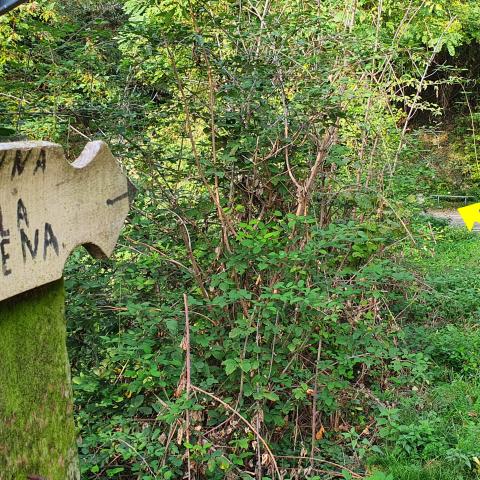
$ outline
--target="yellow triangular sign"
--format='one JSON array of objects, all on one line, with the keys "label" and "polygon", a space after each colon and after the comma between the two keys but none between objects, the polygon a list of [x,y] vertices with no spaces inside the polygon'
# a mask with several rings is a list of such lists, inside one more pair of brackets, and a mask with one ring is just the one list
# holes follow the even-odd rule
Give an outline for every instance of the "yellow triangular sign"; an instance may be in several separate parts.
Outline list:
[{"label": "yellow triangular sign", "polygon": [[463,220],[468,230],[471,231],[473,227],[476,222],[480,223],[480,203],[477,203],[463,207],[457,209]]}]

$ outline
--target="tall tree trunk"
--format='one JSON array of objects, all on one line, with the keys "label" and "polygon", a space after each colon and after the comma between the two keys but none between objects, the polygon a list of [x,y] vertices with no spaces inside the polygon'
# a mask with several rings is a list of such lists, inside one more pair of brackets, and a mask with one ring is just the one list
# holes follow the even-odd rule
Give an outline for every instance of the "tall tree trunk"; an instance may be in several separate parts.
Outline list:
[{"label": "tall tree trunk", "polygon": [[0,480],[19,480],[34,479],[57,480],[80,480],[73,415],[73,400],[70,376],[70,369],[66,347],[66,326],[64,310],[65,295],[63,281],[58,281],[28,293],[0,303]]}]

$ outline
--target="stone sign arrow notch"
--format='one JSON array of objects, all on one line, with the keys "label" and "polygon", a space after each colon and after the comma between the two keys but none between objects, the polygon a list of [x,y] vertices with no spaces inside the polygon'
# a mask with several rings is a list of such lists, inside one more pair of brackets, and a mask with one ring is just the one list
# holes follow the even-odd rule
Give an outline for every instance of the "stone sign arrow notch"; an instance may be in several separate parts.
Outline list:
[{"label": "stone sign arrow notch", "polygon": [[113,251],[128,213],[134,190],[104,141],[89,142],[76,161],[70,164],[66,161],[63,149],[60,145],[47,142],[22,142],[0,143],[0,301],[61,278],[66,259],[77,246],[84,245],[94,257],[109,257]]}]

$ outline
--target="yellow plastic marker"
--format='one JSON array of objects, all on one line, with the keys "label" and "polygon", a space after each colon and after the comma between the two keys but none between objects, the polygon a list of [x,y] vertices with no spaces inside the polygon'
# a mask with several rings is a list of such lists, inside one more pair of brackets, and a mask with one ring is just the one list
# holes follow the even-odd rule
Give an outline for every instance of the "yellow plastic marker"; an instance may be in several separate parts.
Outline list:
[{"label": "yellow plastic marker", "polygon": [[477,203],[463,207],[457,209],[463,220],[468,230],[472,231],[473,227],[476,222],[480,224],[480,203]]}]

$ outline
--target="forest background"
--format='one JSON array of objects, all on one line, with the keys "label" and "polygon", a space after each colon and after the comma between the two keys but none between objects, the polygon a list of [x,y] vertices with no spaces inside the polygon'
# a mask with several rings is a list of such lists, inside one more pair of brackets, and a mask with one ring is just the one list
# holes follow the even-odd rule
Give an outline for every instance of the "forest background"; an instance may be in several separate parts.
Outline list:
[{"label": "forest background", "polygon": [[477,237],[448,227],[425,214],[431,194],[464,194],[479,198],[480,169],[477,155],[480,10],[477,0],[119,0],[72,0],[65,2],[42,0],[29,3],[0,19],[0,135],[6,140],[25,138],[60,142],[73,160],[89,139],[106,140],[138,188],[138,197],[113,261],[94,261],[81,251],[74,254],[67,268],[69,338],[83,479],[324,479],[457,480],[478,478],[480,470],[480,391],[479,274]]}]

